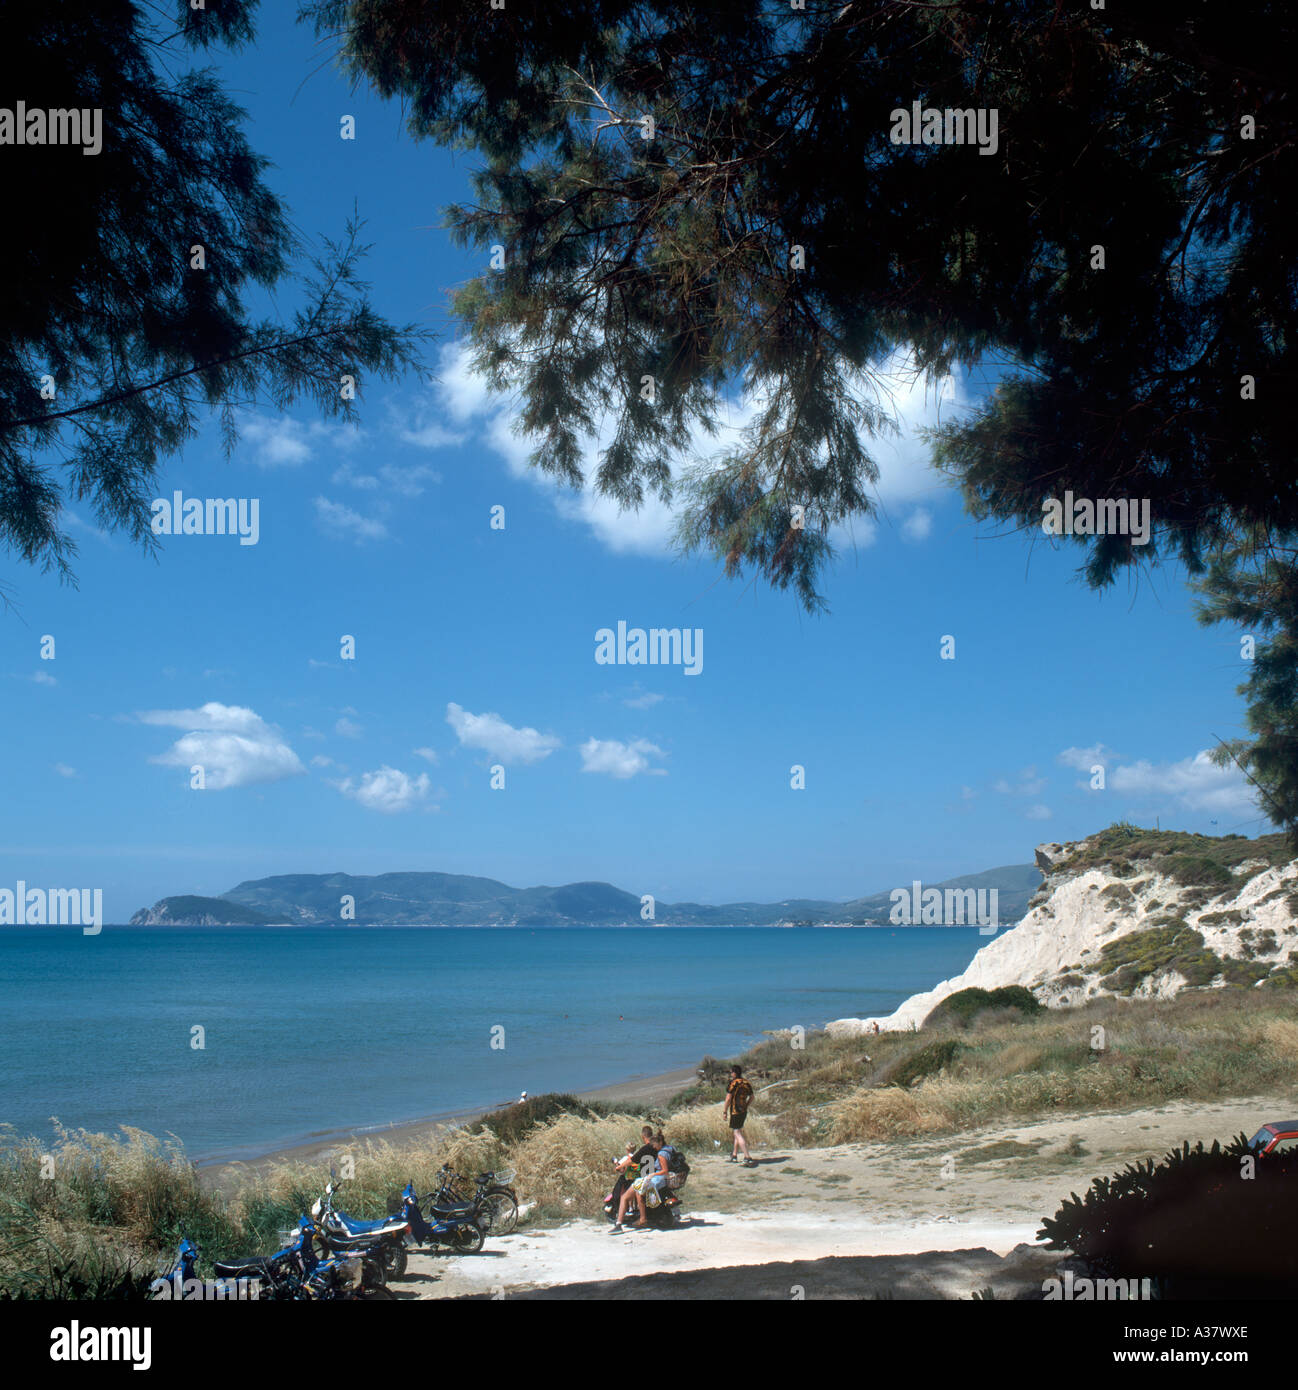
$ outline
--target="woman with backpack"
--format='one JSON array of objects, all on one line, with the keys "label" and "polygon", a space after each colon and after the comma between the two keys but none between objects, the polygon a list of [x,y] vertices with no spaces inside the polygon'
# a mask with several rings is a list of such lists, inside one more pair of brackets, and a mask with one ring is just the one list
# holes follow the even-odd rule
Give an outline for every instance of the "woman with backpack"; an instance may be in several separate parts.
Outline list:
[{"label": "woman with backpack", "polygon": [[754,1093],[750,1082],[742,1076],[742,1066],[733,1063],[730,1069],[732,1074],[723,1103],[723,1120],[728,1119],[733,1138],[731,1155],[728,1161],[736,1162],[742,1150],[744,1166],[750,1168],[757,1167],[749,1152],[743,1128]]}]

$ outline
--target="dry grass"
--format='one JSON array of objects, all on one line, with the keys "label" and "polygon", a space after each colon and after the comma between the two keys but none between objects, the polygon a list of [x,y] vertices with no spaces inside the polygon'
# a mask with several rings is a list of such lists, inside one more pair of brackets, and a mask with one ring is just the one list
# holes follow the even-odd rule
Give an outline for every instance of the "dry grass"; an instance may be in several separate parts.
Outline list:
[{"label": "dry grass", "polygon": [[[167,1262],[182,1235],[198,1241],[207,1260],[278,1248],[282,1232],[321,1194],[331,1174],[329,1161],[287,1161],[255,1169],[231,1167],[219,1192],[204,1186],[176,1140],[157,1140],[139,1130],[125,1129],[118,1136],[61,1130],[52,1149],[29,1139],[0,1138],[0,1292],[50,1284],[50,1261],[63,1268],[91,1254],[119,1267],[145,1262],[152,1271]],[[637,1134],[644,1119],[638,1115],[581,1116],[563,1113],[534,1127],[517,1140],[503,1143],[489,1131],[451,1130],[399,1148],[379,1139],[358,1145],[332,1162],[345,1173],[339,1204],[355,1216],[376,1217],[396,1209],[401,1189],[411,1180],[421,1194],[434,1188],[443,1163],[466,1175],[511,1167],[520,1203],[532,1203],[541,1218],[598,1214],[611,1181],[611,1162]],[[716,1140],[729,1144],[729,1132],[715,1106],[704,1111],[688,1110],[664,1122],[665,1133],[693,1159],[716,1150]],[[751,1143],[772,1142],[769,1122],[754,1117],[747,1128]]]}]

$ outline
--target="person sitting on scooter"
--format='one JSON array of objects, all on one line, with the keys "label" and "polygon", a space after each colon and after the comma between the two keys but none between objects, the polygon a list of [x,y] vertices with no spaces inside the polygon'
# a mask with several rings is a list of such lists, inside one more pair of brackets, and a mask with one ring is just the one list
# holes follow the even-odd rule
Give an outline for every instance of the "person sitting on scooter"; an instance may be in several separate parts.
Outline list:
[{"label": "person sitting on scooter", "polygon": [[651,1140],[657,1161],[654,1171],[636,1180],[622,1198],[614,1231],[619,1231],[630,1199],[633,1195],[639,1209],[640,1218],[636,1225],[637,1230],[649,1226],[646,1195],[651,1191],[661,1195],[666,1186],[669,1172],[669,1161],[674,1151],[666,1142],[664,1135],[659,1131]]},{"label": "person sitting on scooter", "polygon": [[641,1129],[642,1143],[638,1150],[628,1143],[626,1156],[614,1163],[618,1176],[612,1190],[605,1198],[605,1208],[612,1207],[618,1211],[622,1197],[632,1181],[631,1172],[638,1169],[645,1160],[657,1158],[652,1143],[654,1131],[647,1124]]}]

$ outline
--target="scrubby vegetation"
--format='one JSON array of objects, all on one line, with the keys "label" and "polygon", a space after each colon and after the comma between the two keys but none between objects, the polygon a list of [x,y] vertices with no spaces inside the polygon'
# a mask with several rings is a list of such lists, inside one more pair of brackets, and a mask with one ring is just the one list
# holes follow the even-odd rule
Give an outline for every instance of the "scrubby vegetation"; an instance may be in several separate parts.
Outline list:
[{"label": "scrubby vegetation", "polygon": [[1115,1176],[1096,1179],[1081,1199],[1072,1195],[1038,1233],[1051,1249],[1073,1251],[1092,1277],[1157,1280],[1161,1297],[1292,1297],[1298,1293],[1298,1205],[1292,1196],[1298,1179],[1298,1153],[1255,1154],[1249,1180],[1241,1180],[1242,1159],[1249,1151],[1245,1135],[1224,1146],[1184,1145],[1156,1163],[1152,1160],[1128,1166]]},{"label": "scrubby vegetation", "polygon": [[1041,1012],[1042,1006],[1030,990],[1022,986],[1006,986],[989,991],[978,988],[969,988],[950,995],[939,1003],[929,1014],[923,1025],[926,1029],[949,1023],[965,1028],[988,1010],[1013,1010],[1030,1016]]},{"label": "scrubby vegetation", "polygon": [[1168,971],[1178,971],[1192,987],[1209,984],[1222,970],[1222,961],[1213,953],[1205,949],[1202,934],[1180,923],[1174,923],[1128,934],[1104,944],[1101,950],[1101,969],[1107,972],[1101,979],[1101,985],[1118,993],[1128,995],[1144,982]]},{"label": "scrubby vegetation", "polygon": [[1275,951],[1276,941],[1273,931],[1254,932],[1247,928],[1239,934],[1245,957],[1220,956],[1206,948],[1201,932],[1188,927],[1181,918],[1172,918],[1146,930],[1131,932],[1104,944],[1100,951],[1101,986],[1127,996],[1167,972],[1178,972],[1191,987],[1206,986],[1220,976],[1228,985],[1251,986],[1272,974],[1272,964],[1254,957]]},{"label": "scrubby vegetation", "polygon": [[1133,872],[1133,861],[1149,861],[1148,867],[1186,886],[1228,887],[1234,880],[1230,871],[1249,861],[1261,861],[1274,868],[1291,862],[1294,853],[1283,833],[1251,839],[1238,835],[1214,837],[1185,832],[1149,830],[1121,821],[1088,838],[1085,849],[1054,865],[1051,874],[1081,872],[1090,868],[1108,867],[1117,877],[1129,877]]},{"label": "scrubby vegetation", "polygon": [[[858,1036],[773,1035],[740,1058],[757,1092],[746,1130],[751,1144],[791,1147],[886,1141],[976,1129],[996,1122],[1158,1104],[1177,1099],[1210,1100],[1292,1088],[1298,1058],[1298,981],[1271,976],[1266,990],[1221,989],[1183,994],[1169,1001],[1105,998],[1068,1010],[1034,1010],[1018,992],[994,991],[964,999],[914,1032]],[[285,1231],[324,1188],[328,1162],[279,1163],[227,1177],[219,1191],[195,1171],[178,1144],[128,1129],[116,1137],[58,1130],[53,1143],[0,1136],[0,1296],[131,1296],[171,1256],[182,1233],[199,1242],[207,1259],[275,1249]],[[393,1210],[406,1180],[426,1192],[443,1162],[468,1175],[489,1168],[512,1168],[531,1221],[598,1216],[611,1160],[646,1121],[656,1122],[695,1160],[718,1151],[728,1138],[717,1105],[726,1064],[710,1058],[699,1084],[662,1111],[625,1105],[621,1114],[571,1096],[544,1096],[402,1149],[379,1141],[354,1146],[355,1177],[347,1186],[347,1210],[374,1217]],[[707,1165],[696,1167],[693,1188],[706,1191]],[[1177,945],[1180,929],[1171,927],[1164,947]]]}]

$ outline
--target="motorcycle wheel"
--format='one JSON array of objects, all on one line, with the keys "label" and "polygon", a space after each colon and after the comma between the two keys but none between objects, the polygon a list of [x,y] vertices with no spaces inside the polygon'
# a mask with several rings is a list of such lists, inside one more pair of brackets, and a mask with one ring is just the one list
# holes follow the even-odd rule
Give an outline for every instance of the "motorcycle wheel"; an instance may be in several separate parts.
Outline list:
[{"label": "motorcycle wheel", "polygon": [[482,1203],[482,1209],[491,1217],[488,1228],[493,1235],[508,1235],[516,1229],[518,1214],[518,1205],[515,1195],[507,1188],[492,1188],[487,1190]]},{"label": "motorcycle wheel", "polygon": [[395,1301],[395,1296],[392,1291],[385,1286],[376,1285],[372,1286],[363,1286],[357,1297],[362,1300],[382,1300]]},{"label": "motorcycle wheel", "polygon": [[408,1257],[404,1244],[391,1242],[384,1245],[381,1252],[381,1264],[386,1280],[400,1280],[404,1275],[407,1269]]},{"label": "motorcycle wheel", "polygon": [[475,1223],[467,1222],[455,1231],[453,1239],[453,1247],[458,1253],[469,1254],[478,1253],[483,1248],[484,1236],[482,1229]]}]

